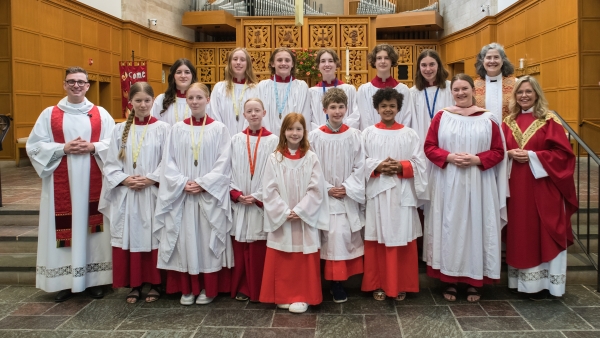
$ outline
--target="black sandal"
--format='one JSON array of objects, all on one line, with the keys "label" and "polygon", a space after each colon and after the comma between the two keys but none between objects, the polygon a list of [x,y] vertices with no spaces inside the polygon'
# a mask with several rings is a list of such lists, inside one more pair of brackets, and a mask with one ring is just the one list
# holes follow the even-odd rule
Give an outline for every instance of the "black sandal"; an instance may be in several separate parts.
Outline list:
[{"label": "black sandal", "polygon": [[[453,285],[450,285],[444,290],[442,294],[445,300],[451,302],[455,302],[457,298],[457,292],[456,285],[452,284]],[[455,299],[450,299],[445,296],[449,295],[447,296],[453,296],[454,298]],[[450,289],[454,289],[455,290],[450,290]]]},{"label": "black sandal", "polygon": [[[474,303],[479,302],[480,298],[481,300],[481,295],[477,289],[477,288],[470,286],[467,289],[466,294],[467,292],[467,301],[471,303]],[[470,296],[474,296],[478,297],[477,300],[472,301],[472,300],[469,299]],[[470,289],[474,290],[476,291],[470,291]]]},{"label": "black sandal", "polygon": [[151,285],[151,287],[147,295],[146,296],[146,303],[151,303],[156,301],[160,299],[161,295],[160,290],[159,292],[160,285]]},{"label": "black sandal", "polygon": [[130,304],[134,304],[138,302],[140,298],[141,292],[141,287],[135,287],[137,288],[132,288],[128,295],[126,297],[126,302]]}]

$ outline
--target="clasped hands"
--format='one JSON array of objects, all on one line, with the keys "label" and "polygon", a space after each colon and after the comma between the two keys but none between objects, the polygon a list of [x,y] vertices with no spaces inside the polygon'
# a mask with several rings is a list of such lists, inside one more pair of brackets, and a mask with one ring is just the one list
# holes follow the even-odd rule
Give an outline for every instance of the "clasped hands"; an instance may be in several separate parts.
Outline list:
[{"label": "clasped hands", "polygon": [[450,153],[447,157],[447,162],[455,165],[458,167],[466,168],[472,166],[481,165],[481,161],[478,156],[466,153]]},{"label": "clasped hands", "polygon": [[239,196],[237,200],[240,204],[245,205],[250,205],[254,204],[257,201],[253,196],[249,195],[245,196],[241,195],[243,196]]},{"label": "clasped hands", "polygon": [[511,158],[515,160],[520,163],[527,163],[529,160],[529,154],[527,150],[520,149],[516,148],[516,149],[509,150],[507,153],[509,158]]},{"label": "clasped hands", "polygon": [[65,143],[64,150],[65,154],[89,154],[95,151],[95,146],[91,143],[87,141],[82,139],[81,137],[77,137],[77,138],[69,142]]},{"label": "clasped hands", "polygon": [[337,187],[334,187],[329,189],[328,191],[328,195],[335,198],[341,199],[345,197],[346,195],[346,190],[344,186],[336,188]]},{"label": "clasped hands", "polygon": [[399,174],[402,175],[403,173],[402,165],[396,160],[390,157],[389,157],[383,161],[379,164],[375,170],[376,171],[382,173],[380,174],[391,176]]},{"label": "clasped hands", "polygon": [[193,181],[188,181],[185,186],[184,188],[184,192],[191,195],[198,194],[204,191],[205,191],[202,187],[195,182]]},{"label": "clasped hands", "polygon": [[130,176],[126,178],[126,179],[122,181],[122,184],[131,189],[136,191],[144,189],[149,186],[153,186],[156,182],[143,176],[139,175],[133,175],[135,176]]}]

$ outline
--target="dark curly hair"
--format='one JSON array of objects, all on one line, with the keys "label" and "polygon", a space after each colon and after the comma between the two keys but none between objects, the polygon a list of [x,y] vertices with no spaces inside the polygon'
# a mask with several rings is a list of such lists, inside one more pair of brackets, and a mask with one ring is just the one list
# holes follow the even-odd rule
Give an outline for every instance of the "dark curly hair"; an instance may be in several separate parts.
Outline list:
[{"label": "dark curly hair", "polygon": [[377,110],[382,101],[387,100],[387,101],[396,100],[398,107],[399,112],[402,106],[404,95],[393,88],[389,87],[388,88],[380,89],[372,96],[373,102],[373,107]]}]

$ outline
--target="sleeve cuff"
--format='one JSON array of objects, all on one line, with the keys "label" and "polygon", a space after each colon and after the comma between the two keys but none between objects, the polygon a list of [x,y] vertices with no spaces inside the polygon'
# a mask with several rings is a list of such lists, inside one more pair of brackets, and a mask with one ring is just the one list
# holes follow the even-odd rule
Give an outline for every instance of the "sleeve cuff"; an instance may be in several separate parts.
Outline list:
[{"label": "sleeve cuff", "polygon": [[533,176],[537,179],[549,176],[547,172],[544,168],[536,153],[532,151],[528,151],[529,159],[529,166],[532,172]]},{"label": "sleeve cuff", "polygon": [[414,177],[414,173],[412,165],[410,161],[399,161],[399,163],[402,167],[402,175],[398,174],[398,177],[401,178],[410,178]]},{"label": "sleeve cuff", "polygon": [[235,190],[230,190],[230,197],[232,201],[236,203],[238,202],[238,198],[243,195],[241,191]]}]

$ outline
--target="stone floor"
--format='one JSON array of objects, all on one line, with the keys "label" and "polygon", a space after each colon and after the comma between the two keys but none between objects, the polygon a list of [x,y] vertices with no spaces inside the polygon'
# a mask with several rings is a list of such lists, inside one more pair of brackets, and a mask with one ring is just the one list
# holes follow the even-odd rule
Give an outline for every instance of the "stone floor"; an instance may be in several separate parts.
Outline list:
[{"label": "stone floor", "polygon": [[66,302],[57,304],[52,301],[55,294],[49,294],[31,287],[13,286],[0,286],[0,337],[260,337],[324,337],[480,337],[485,338],[540,337],[600,337],[600,298],[591,286],[569,285],[563,299],[534,302],[509,292],[504,286],[485,287],[482,301],[476,304],[467,303],[464,294],[459,294],[460,300],[455,303],[447,303],[438,290],[423,289],[419,294],[410,294],[404,302],[396,302],[390,299],[380,302],[373,300],[370,295],[356,291],[350,293],[348,303],[334,304],[328,294],[320,306],[313,307],[305,314],[295,315],[271,305],[236,301],[221,295],[211,304],[204,306],[195,305],[187,307],[181,306],[177,295],[165,296],[155,303],[127,304],[124,299],[128,289],[111,290],[102,300],[93,300],[83,293]]}]

